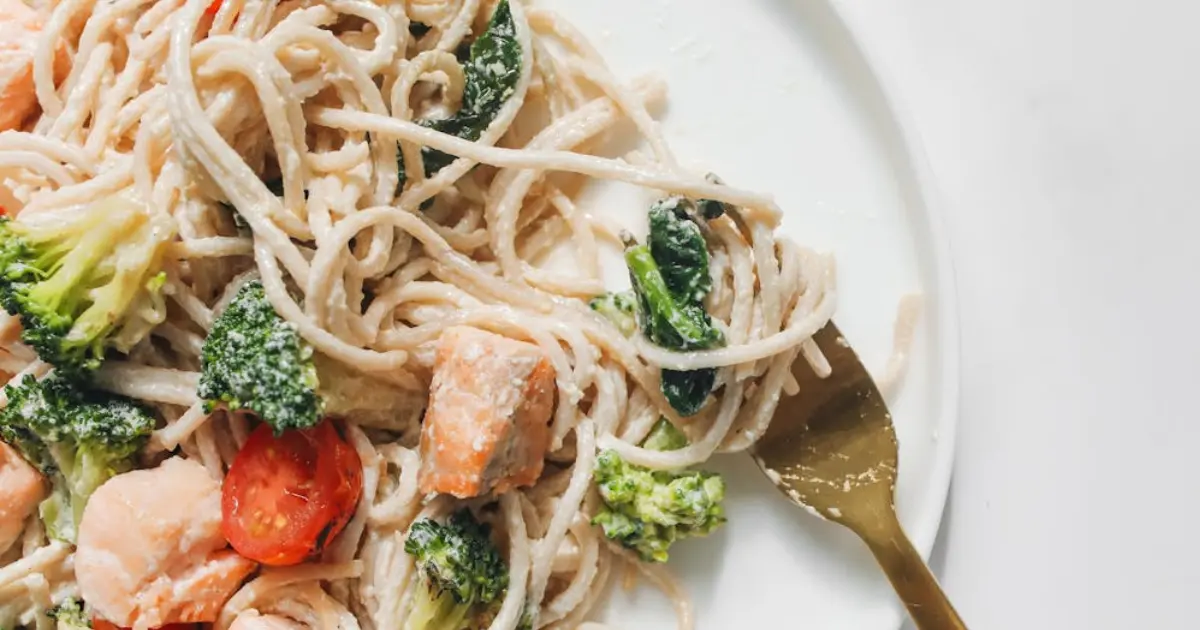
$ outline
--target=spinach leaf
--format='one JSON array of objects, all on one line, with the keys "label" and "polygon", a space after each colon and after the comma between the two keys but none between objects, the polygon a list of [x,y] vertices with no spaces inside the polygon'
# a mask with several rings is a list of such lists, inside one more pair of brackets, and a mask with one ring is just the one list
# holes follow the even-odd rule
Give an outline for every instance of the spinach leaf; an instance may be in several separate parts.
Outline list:
[{"label": "spinach leaf", "polygon": [[625,259],[630,272],[632,285],[638,300],[638,323],[644,334],[655,344],[667,348],[680,351],[707,349],[723,344],[723,335],[712,323],[711,319],[700,304],[683,300],[671,292],[660,268],[649,247],[631,240],[626,242]]},{"label": "spinach leaf", "polygon": [[712,220],[718,218],[727,212],[727,203],[711,199],[700,199],[697,203],[701,215],[707,220]]},{"label": "spinach leaf", "polygon": [[712,288],[712,281],[709,272],[709,256],[706,243],[698,225],[689,219],[684,205],[692,203],[685,198],[676,196],[661,200],[653,205],[649,213],[650,229],[648,241],[652,256],[659,265],[668,288],[677,299],[688,304],[700,304]]},{"label": "spinach leaf", "polygon": [[663,369],[661,373],[661,390],[671,405],[681,416],[686,417],[694,415],[701,410],[715,384],[716,378],[716,370],[711,367],[697,370],[681,371]]},{"label": "spinach leaf", "polygon": [[471,45],[468,65],[464,68],[465,80],[462,111],[456,117],[461,127],[471,126],[473,137],[478,137],[500,108],[514,93],[521,74],[521,58],[522,52],[508,0],[502,0],[497,7],[485,32]]},{"label": "spinach leaf", "polygon": [[[727,203],[711,199],[700,199],[697,204],[700,213],[705,220],[712,220],[721,216],[731,209]],[[714,174],[710,173],[706,177],[707,182],[723,186],[724,182]]]},{"label": "spinach leaf", "polygon": [[[454,115],[445,119],[419,121],[424,126],[471,141],[477,141],[493,121],[506,101],[514,94],[521,75],[522,48],[518,40],[509,0],[500,0],[485,31],[469,47],[469,56],[464,65],[464,89],[461,109]],[[422,151],[426,175],[432,176],[458,158],[426,146]],[[400,159],[400,187],[405,181],[404,163]]]},{"label": "spinach leaf", "polygon": [[[700,227],[696,203],[686,198],[675,196],[661,200],[653,205],[649,213],[650,231],[647,246],[639,245],[631,237],[627,238],[625,255],[638,305],[637,311],[639,327],[651,342],[668,349],[684,351],[710,349],[724,344],[724,337],[705,310],[703,300],[712,289],[709,252]],[[662,392],[674,409],[684,417],[694,415],[702,409],[716,382],[716,369],[707,368],[693,371],[662,370]]]},{"label": "spinach leaf", "polygon": [[432,28],[431,26],[423,23],[412,21],[409,26],[409,32],[412,37],[419,39],[429,32]]}]

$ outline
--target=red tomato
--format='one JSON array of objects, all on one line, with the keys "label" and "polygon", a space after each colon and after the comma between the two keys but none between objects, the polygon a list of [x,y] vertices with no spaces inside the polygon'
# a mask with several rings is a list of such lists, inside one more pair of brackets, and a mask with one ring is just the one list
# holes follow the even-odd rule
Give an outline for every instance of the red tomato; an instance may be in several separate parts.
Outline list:
[{"label": "red tomato", "polygon": [[255,430],[235,459],[224,481],[222,502],[224,535],[238,554],[266,565],[281,566],[297,564],[318,553],[342,530],[350,519],[362,493],[362,465],[357,453],[339,434],[331,422],[326,420],[316,427],[300,431],[288,431],[277,437],[265,423]]},{"label": "red tomato", "polygon": [[213,0],[213,2],[207,7],[206,12],[209,15],[214,15],[218,12],[221,7],[223,0]]},{"label": "red tomato", "polygon": [[[112,623],[95,616],[92,621],[93,630],[128,630],[130,629],[119,627]],[[198,627],[197,624],[169,624],[156,630],[194,630]]]}]

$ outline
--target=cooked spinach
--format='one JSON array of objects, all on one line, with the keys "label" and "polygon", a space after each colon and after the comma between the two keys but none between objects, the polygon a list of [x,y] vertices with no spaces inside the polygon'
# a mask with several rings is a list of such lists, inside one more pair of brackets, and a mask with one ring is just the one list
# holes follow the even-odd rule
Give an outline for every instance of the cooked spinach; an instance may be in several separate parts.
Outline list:
[{"label": "cooked spinach", "polygon": [[[725,214],[730,208],[729,204],[713,199],[700,199],[697,204],[700,213],[705,220],[713,220]],[[706,176],[706,180],[711,183],[720,185],[724,183],[721,179],[714,174],[711,173]]]},{"label": "cooked spinach", "polygon": [[697,202],[701,214],[705,219],[710,220],[720,217],[726,212],[726,203],[711,199],[702,199]]},{"label": "cooked spinach", "polygon": [[716,378],[716,370],[712,368],[706,368],[697,370],[681,371],[663,369],[661,373],[661,390],[665,397],[671,405],[681,416],[686,417],[697,414],[703,407],[715,384]]},{"label": "cooked spinach", "polygon": [[[625,255],[636,297],[639,327],[650,341],[665,348],[682,351],[710,349],[724,344],[724,337],[704,308],[703,301],[712,288],[707,246],[695,215],[696,204],[684,197],[670,197],[654,204],[650,211],[650,231],[647,245],[641,245],[627,236]],[[716,369],[682,371],[663,369],[662,374],[662,392],[674,409],[684,416],[694,415],[701,410],[716,382]]]},{"label": "cooked spinach", "polygon": [[658,263],[647,246],[638,244],[631,236],[626,242],[625,259],[630,272],[632,285],[638,300],[638,323],[643,332],[653,343],[669,349],[685,351],[711,348],[723,343],[723,335],[712,323],[711,319],[700,304],[686,301],[683,296],[677,296],[670,290]]},{"label": "cooked spinach", "polygon": [[409,25],[409,32],[412,37],[419,39],[429,32],[432,28],[431,26],[420,22],[412,21]]},{"label": "cooked spinach", "polygon": [[[494,120],[505,102],[514,94],[521,75],[522,48],[519,42],[509,0],[500,0],[485,31],[470,45],[468,57],[464,63],[464,82],[462,104],[458,112],[449,118],[419,121],[424,126],[471,141],[477,141]],[[458,158],[426,146],[422,151],[426,175],[432,176]],[[400,187],[405,181],[404,163],[400,159]]]},{"label": "cooked spinach", "polygon": [[709,272],[709,253],[699,226],[687,217],[692,202],[682,197],[674,196],[655,202],[649,213],[650,228],[648,241],[652,256],[659,266],[667,286],[673,295],[689,304],[699,304],[712,289],[712,281]]},{"label": "cooked spinach", "polygon": [[[715,370],[684,371],[662,370],[662,391],[674,409],[685,416],[693,415],[700,410],[715,382]],[[607,293],[593,298],[589,303],[590,308],[609,320],[626,338],[638,330],[638,296],[632,291]],[[643,327],[649,336],[655,331],[659,331],[658,327],[648,325]],[[670,337],[674,344],[674,337],[671,332],[660,334],[654,332],[656,338]],[[639,312],[649,312],[652,310],[648,307]],[[694,315],[690,311],[688,317]]]},{"label": "cooked spinach", "polygon": [[478,138],[494,118],[502,106],[514,93],[521,74],[521,60],[522,52],[510,6],[508,0],[502,0],[496,9],[485,32],[471,44],[468,64],[464,69],[465,81],[462,108],[452,120],[451,127],[461,132],[464,137]]}]

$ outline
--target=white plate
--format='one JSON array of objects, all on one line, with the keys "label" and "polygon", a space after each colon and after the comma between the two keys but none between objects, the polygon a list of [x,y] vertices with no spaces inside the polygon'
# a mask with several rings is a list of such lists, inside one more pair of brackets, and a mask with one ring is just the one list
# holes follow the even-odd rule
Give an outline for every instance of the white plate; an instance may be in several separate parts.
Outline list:
[{"label": "white plate", "polygon": [[[906,384],[892,405],[900,443],[898,502],[901,520],[918,548],[927,555],[935,539],[950,478],[957,399],[957,325],[948,250],[942,238],[927,170],[905,123],[835,7],[822,0],[550,0],[545,4],[561,12],[594,42],[618,76],[629,78],[656,71],[668,80],[670,93],[663,126],[683,165],[715,172],[734,185],[773,193],[787,214],[782,230],[801,243],[836,253],[839,263],[840,304],[835,318],[868,366],[880,373],[889,355],[897,303],[906,293],[923,292],[924,307]],[[719,458],[713,467],[729,473],[729,525],[711,538],[684,542],[672,550],[671,566],[693,597],[700,629],[788,626],[808,629],[892,630],[900,624],[902,610],[865,548],[851,534],[787,504],[744,455]],[[625,629],[661,628],[674,621],[665,599],[649,587],[615,594],[603,618]],[[605,208],[619,206],[606,190]]]}]

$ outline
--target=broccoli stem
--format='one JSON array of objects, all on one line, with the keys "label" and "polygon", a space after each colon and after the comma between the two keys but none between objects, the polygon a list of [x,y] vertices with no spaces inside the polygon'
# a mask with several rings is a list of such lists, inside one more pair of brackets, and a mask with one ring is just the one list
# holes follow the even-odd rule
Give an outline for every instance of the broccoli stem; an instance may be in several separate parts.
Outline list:
[{"label": "broccoli stem", "polygon": [[86,505],[86,501],[78,502],[65,487],[65,482],[57,478],[54,482],[54,488],[50,495],[39,505],[39,517],[43,522],[47,536],[51,539],[69,542],[75,542],[77,530],[76,524],[80,522],[83,509]]},{"label": "broccoli stem", "polygon": [[155,425],[155,419],[142,407],[126,399],[86,390],[56,372],[41,381],[29,374],[18,384],[4,388],[9,402],[0,412],[0,438],[17,448],[25,459],[49,479],[53,489],[50,495],[40,506],[40,514],[50,538],[72,542],[87,502],[95,490],[113,476],[131,470],[136,463],[136,453],[144,444]]},{"label": "broccoli stem", "polygon": [[636,309],[636,298],[631,290],[617,293],[607,293],[596,297],[589,301],[590,308],[608,320],[626,337],[631,336],[638,329],[635,315]]},{"label": "broccoli stem", "polygon": [[78,290],[88,288],[85,280],[94,273],[97,266],[110,252],[110,244],[121,240],[121,235],[126,232],[132,219],[137,217],[132,213],[123,213],[104,221],[91,221],[84,235],[56,265],[49,278],[35,286],[29,293],[31,300],[49,305],[56,311],[64,306],[73,311],[83,299],[87,299],[86,291]]},{"label": "broccoli stem", "polygon": [[[68,338],[84,340],[97,339],[112,329],[116,323],[111,313],[126,312],[137,298],[141,290],[159,291],[166,276],[161,274],[153,275],[147,280],[147,275],[153,273],[151,266],[143,261],[133,265],[123,264],[118,254],[117,265],[111,280],[102,287],[94,291],[92,297],[93,303],[77,319]],[[144,222],[137,228],[137,242],[148,242],[152,238],[155,227],[151,224]]]},{"label": "broccoli stem", "polygon": [[419,587],[423,593],[414,598],[414,606],[405,621],[404,630],[460,630],[465,627],[465,622],[471,609],[471,604],[457,602],[449,591],[444,591],[439,594],[434,591],[434,586],[428,583],[424,583]]},{"label": "broccoli stem", "polygon": [[166,214],[150,210],[138,201],[119,196],[101,199],[78,211],[0,220],[0,302],[10,314],[21,317],[21,339],[64,376],[84,382],[104,360],[108,349],[126,352],[145,337],[160,321],[165,307],[161,300],[162,281],[158,279],[162,258],[174,233],[174,221]]},{"label": "broccoli stem", "polygon": [[445,524],[428,519],[420,519],[411,526],[403,549],[415,559],[420,585],[413,610],[405,624],[405,630],[477,630],[484,627],[502,603],[508,584],[508,568],[491,540],[487,526],[480,523],[466,510],[461,510],[450,517]]}]

